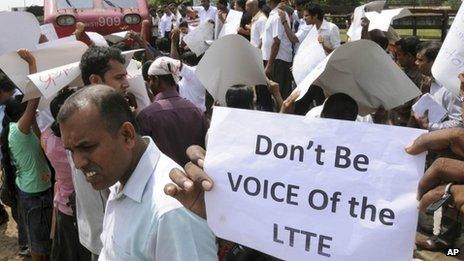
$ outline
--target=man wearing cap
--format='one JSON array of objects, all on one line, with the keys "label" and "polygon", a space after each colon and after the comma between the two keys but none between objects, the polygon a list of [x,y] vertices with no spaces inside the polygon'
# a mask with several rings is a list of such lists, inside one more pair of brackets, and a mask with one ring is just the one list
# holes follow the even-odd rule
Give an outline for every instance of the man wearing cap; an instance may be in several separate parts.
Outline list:
[{"label": "man wearing cap", "polygon": [[205,117],[201,111],[191,102],[179,96],[177,89],[177,85],[178,75],[182,69],[182,62],[166,57],[160,57],[153,62],[148,71],[149,81],[149,85],[154,97],[153,103],[140,112],[137,118],[140,128],[141,134],[152,138],[160,150],[181,166],[185,165],[188,161],[185,151],[190,145],[204,145],[208,125]]}]

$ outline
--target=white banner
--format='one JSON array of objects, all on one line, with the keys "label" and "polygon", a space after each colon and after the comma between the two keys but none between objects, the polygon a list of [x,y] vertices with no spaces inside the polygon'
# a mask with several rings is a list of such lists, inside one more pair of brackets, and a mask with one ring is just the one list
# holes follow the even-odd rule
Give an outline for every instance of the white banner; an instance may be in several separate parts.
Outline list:
[{"label": "white banner", "polygon": [[347,32],[347,34],[350,39],[350,41],[353,41],[360,40],[362,35],[362,18],[365,17],[365,12],[368,11],[374,11],[379,12],[384,8],[386,1],[374,1],[367,4],[358,7],[354,9],[353,19],[349,28]]},{"label": "white banner", "polygon": [[243,13],[239,11],[231,10],[229,10],[226,20],[224,24],[221,29],[220,34],[219,32],[218,38],[220,38],[226,35],[235,34],[237,34],[237,31],[240,26],[241,20]]},{"label": "white banner", "polygon": [[321,62],[326,58],[326,54],[322,46],[318,41],[318,32],[316,27],[313,27],[305,38],[302,42],[294,58],[292,69],[292,73],[294,77],[296,83],[299,84],[304,80],[306,76],[312,72],[318,65]]},{"label": "white banner", "polygon": [[183,39],[186,44],[190,49],[193,52],[198,56],[202,54],[207,50],[209,46],[205,41],[212,40],[214,36],[214,26],[211,22],[206,22],[198,26],[192,31],[187,34]]},{"label": "white banner", "polygon": [[208,225],[218,237],[245,245],[283,260],[383,260],[408,261],[412,260],[418,213],[416,195],[418,182],[424,171],[425,153],[415,156],[408,155],[403,148],[425,131],[422,130],[327,119],[311,119],[299,116],[215,107],[210,131],[204,170],[213,178],[214,190],[205,194]]},{"label": "white banner", "polygon": [[380,13],[373,11],[375,12],[369,12],[365,13],[366,17],[370,20],[368,31],[372,31],[377,29],[387,33],[393,20],[399,19],[402,18],[412,15],[412,13],[406,8],[397,8],[399,9],[394,9],[384,10]]},{"label": "white banner", "polygon": [[36,46],[39,42],[41,31],[39,23],[36,18],[32,13],[26,12],[0,12],[0,36],[0,55],[2,55],[9,52],[16,51],[21,48],[25,48],[31,50],[35,50]]},{"label": "white banner", "polygon": [[[213,97],[217,101],[222,105],[226,105],[225,96],[228,89],[232,86],[238,84],[242,84],[250,86],[259,85],[266,85],[266,77],[264,71],[264,66],[262,60],[262,55],[260,50],[253,46],[243,37],[239,35],[227,35],[213,42],[212,46],[208,49],[198,65],[195,74],[203,85]],[[240,50],[240,52],[232,52],[229,50]]]},{"label": "white banner", "polygon": [[460,82],[457,77],[460,73],[464,72],[464,2],[460,8],[449,31],[438,55],[432,67],[432,73],[437,82],[449,90],[455,95],[459,96]]}]

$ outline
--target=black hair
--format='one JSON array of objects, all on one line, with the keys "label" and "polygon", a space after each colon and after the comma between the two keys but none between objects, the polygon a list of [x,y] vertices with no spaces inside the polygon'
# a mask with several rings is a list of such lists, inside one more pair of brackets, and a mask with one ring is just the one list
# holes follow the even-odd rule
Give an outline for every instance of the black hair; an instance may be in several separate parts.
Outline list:
[{"label": "black hair", "polygon": [[187,27],[188,29],[188,22],[184,20],[185,21],[183,21],[179,24],[179,28],[182,27]]},{"label": "black hair", "polygon": [[226,91],[226,103],[227,107],[243,109],[253,109],[253,92],[251,88],[245,85],[234,85]]},{"label": "black hair", "polygon": [[[168,74],[164,75],[156,75],[156,77],[158,77],[159,80],[165,83],[170,86],[177,86],[177,84],[172,74]],[[154,77],[155,77],[155,76],[151,76]]]},{"label": "black hair", "polygon": [[242,10],[245,10],[246,2],[246,0],[236,0],[236,4],[242,8]]},{"label": "black hair", "polygon": [[377,29],[370,31],[368,34],[369,39],[373,41],[379,45],[383,50],[386,50],[388,48],[389,42],[389,41],[384,32],[380,30]]},{"label": "black hair", "polygon": [[188,52],[184,52],[180,57],[182,62],[183,62],[190,66],[196,66],[198,64],[199,60],[195,53],[191,52],[192,51],[186,51]]},{"label": "black hair", "polygon": [[124,122],[130,122],[134,127],[136,132],[139,133],[139,129],[135,117],[130,108],[128,101],[120,94],[112,88],[104,85],[94,85],[82,89],[71,95],[64,103],[59,111],[57,118],[57,122],[61,124],[70,118],[75,113],[84,107],[93,105],[97,108],[100,118],[106,126],[107,131],[113,134],[117,133],[117,132]]},{"label": "black hair", "polygon": [[0,72],[0,91],[5,92],[11,92],[15,90],[16,89],[16,85],[12,82],[8,76],[2,72],[1,74]]},{"label": "black hair", "polygon": [[2,124],[3,128],[0,136],[2,157],[1,161],[3,168],[3,175],[6,175],[6,180],[8,184],[6,184],[10,190],[14,191],[15,187],[14,182],[16,175],[16,169],[12,162],[12,158],[9,147],[9,142],[8,138],[10,129],[9,127],[10,123],[18,121],[24,112],[26,108],[26,103],[21,103],[21,98],[15,97],[7,102],[5,108],[5,115],[3,119]]},{"label": "black hair", "polygon": [[218,3],[224,5],[226,8],[228,5],[228,0],[218,0]]},{"label": "black hair", "polygon": [[110,47],[91,46],[83,55],[81,59],[80,66],[81,71],[82,75],[82,79],[85,85],[90,85],[90,79],[89,79],[92,74],[95,74],[103,78],[105,73],[110,70],[109,61],[113,60],[117,61],[125,65],[125,59],[120,50]]},{"label": "black hair", "polygon": [[295,0],[295,6],[303,6],[303,7],[309,3],[309,0]]},{"label": "black hair", "polygon": [[322,21],[324,18],[325,13],[321,6],[317,4],[313,3],[309,3],[305,6],[304,10],[310,14],[310,15],[315,16],[320,20]]},{"label": "black hair", "polygon": [[327,118],[334,119],[355,121],[357,117],[358,113],[358,106],[356,102],[353,98],[346,94],[342,93],[337,93],[330,96],[326,101],[324,105],[323,109],[321,113],[321,118]]},{"label": "black hair", "polygon": [[54,121],[51,126],[51,129],[53,133],[56,137],[61,137],[61,135],[58,122],[57,123],[57,118],[59,111],[65,102],[75,91],[76,90],[66,87],[61,90],[58,94],[50,103],[50,109],[52,116],[54,119]]},{"label": "black hair", "polygon": [[142,74],[144,81],[148,82],[149,80],[148,72],[149,68],[153,62],[153,60],[148,60],[150,61],[145,62],[142,67]]},{"label": "black hair", "polygon": [[414,37],[409,37],[399,39],[401,40],[396,41],[395,46],[400,48],[403,53],[413,55],[411,56],[416,57],[418,47],[421,42],[418,37],[412,36]]},{"label": "black hair", "polygon": [[309,110],[316,106],[322,105],[324,103],[325,97],[324,92],[321,87],[315,85],[311,85],[306,94],[299,100],[295,102],[295,109],[294,114],[303,116],[306,115]]},{"label": "black hair", "polygon": [[427,61],[430,62],[434,61],[436,58],[441,48],[442,44],[442,43],[437,41],[434,41],[430,42],[423,42],[417,46],[417,52],[422,52],[420,51],[425,50],[425,56],[427,57]]},{"label": "black hair", "polygon": [[165,53],[169,53],[170,51],[170,43],[168,39],[166,38],[158,38],[157,40],[156,38],[155,44],[157,49]]}]

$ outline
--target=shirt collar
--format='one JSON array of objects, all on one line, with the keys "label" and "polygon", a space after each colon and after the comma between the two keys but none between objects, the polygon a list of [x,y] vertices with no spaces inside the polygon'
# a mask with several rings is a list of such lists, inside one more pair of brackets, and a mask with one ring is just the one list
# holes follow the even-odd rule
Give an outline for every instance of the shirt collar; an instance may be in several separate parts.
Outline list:
[{"label": "shirt collar", "polygon": [[144,141],[148,140],[149,143],[146,149],[131,176],[125,185],[122,192],[124,195],[141,204],[143,194],[146,186],[150,178],[154,172],[158,162],[160,156],[160,152],[153,141],[150,137],[143,137]]},{"label": "shirt collar", "polygon": [[178,94],[177,90],[171,89],[173,90],[167,90],[157,94],[154,98],[154,101],[157,101],[174,97],[178,97],[179,96],[179,92]]},{"label": "shirt collar", "polygon": [[257,21],[260,17],[264,15],[265,14],[261,11],[258,11],[253,17],[251,23],[252,21],[252,23]]}]

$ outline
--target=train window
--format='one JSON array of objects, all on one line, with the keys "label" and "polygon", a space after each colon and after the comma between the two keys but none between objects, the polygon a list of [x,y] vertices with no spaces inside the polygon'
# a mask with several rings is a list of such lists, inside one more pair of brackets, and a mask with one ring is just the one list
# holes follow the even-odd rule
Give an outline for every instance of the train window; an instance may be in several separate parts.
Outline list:
[{"label": "train window", "polygon": [[137,0],[103,0],[103,1],[105,8],[138,8],[138,5]]},{"label": "train window", "polygon": [[80,9],[92,9],[94,6],[94,1],[92,0],[57,0],[57,9],[67,9],[71,8]]}]

